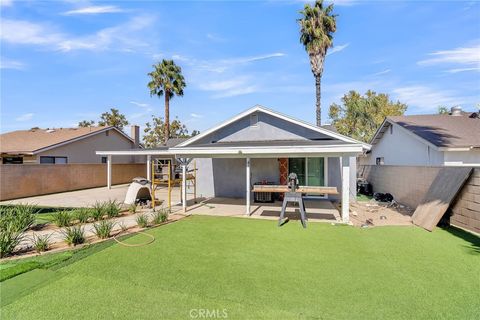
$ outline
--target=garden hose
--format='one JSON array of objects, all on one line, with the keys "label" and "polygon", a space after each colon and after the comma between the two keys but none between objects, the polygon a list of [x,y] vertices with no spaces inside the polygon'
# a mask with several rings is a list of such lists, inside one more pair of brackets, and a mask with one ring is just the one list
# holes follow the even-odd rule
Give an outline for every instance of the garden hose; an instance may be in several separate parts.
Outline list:
[{"label": "garden hose", "polygon": [[152,243],[155,241],[155,237],[152,235],[141,231],[137,231],[135,232],[129,233],[129,235],[137,234],[141,234],[145,235],[150,238],[150,240],[146,242],[138,244],[130,244],[123,242],[116,238],[116,237],[122,233],[122,232],[119,233],[113,236],[113,239],[118,243],[121,245],[128,247],[139,247],[147,245]]}]

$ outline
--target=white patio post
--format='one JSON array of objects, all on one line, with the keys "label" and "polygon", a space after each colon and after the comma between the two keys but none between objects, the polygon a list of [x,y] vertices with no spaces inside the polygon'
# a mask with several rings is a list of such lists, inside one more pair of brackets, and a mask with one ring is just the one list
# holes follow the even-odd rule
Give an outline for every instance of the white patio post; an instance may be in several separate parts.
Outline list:
[{"label": "white patio post", "polygon": [[251,183],[250,178],[251,178],[250,171],[250,158],[246,158],[246,213],[244,214],[249,215],[250,213],[250,200],[251,192],[250,187]]},{"label": "white patio post", "polygon": [[186,169],[187,165],[186,163],[186,159],[184,159],[184,163],[182,160],[182,206],[183,212],[186,212],[187,205],[186,188],[186,174],[187,170]]},{"label": "white patio post", "polygon": [[113,156],[109,155],[107,157],[107,188],[110,189],[111,189],[112,181],[112,157]]},{"label": "white patio post", "polygon": [[342,200],[341,207],[342,221],[349,224],[349,208],[350,196],[349,198],[350,190],[350,181],[349,183],[350,177],[350,156],[343,156],[341,161],[342,163],[342,195],[341,202]]},{"label": "white patio post", "polygon": [[151,165],[151,155],[147,155],[147,180],[151,181],[152,174],[151,171],[152,166]]}]

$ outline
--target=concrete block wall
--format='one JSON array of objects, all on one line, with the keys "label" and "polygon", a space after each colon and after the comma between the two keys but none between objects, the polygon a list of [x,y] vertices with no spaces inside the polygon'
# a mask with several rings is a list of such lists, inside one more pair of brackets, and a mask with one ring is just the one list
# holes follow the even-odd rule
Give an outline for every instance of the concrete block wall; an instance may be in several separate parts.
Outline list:
[{"label": "concrete block wall", "polygon": [[480,168],[474,170],[472,175],[467,182],[451,207],[451,212],[450,223],[457,226],[461,227],[480,234]]},{"label": "concrete block wall", "polygon": [[[402,166],[391,166],[387,165],[381,166],[373,165],[359,166],[359,176],[365,178],[372,184],[374,192],[388,192],[392,194],[397,202],[408,206],[415,209],[423,199],[429,188],[439,171],[443,167]],[[458,194],[450,207],[450,224],[457,226],[480,234],[480,168],[475,168],[472,174]]]},{"label": "concrete block wall", "polygon": [[364,177],[372,184],[374,192],[389,193],[393,195],[395,200],[400,203],[408,206],[412,208],[416,208],[422,200],[439,171],[441,167],[402,166],[394,166],[368,165],[359,167],[359,176]]},{"label": "concrete block wall", "polygon": [[[107,171],[106,164],[24,164],[22,165],[0,165],[0,200],[8,200],[40,195],[105,186],[107,182]],[[112,164],[112,183],[117,184],[128,183],[136,176],[146,177],[146,164]]]}]

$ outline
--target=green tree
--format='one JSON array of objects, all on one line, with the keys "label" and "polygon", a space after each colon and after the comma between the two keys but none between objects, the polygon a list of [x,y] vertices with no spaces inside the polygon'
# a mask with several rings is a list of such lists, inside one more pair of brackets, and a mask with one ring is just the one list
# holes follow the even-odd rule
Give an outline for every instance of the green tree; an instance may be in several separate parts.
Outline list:
[{"label": "green tree", "polygon": [[336,30],[336,19],[337,15],[333,14],[333,3],[325,7],[322,0],[317,0],[313,6],[306,3],[304,9],[300,13],[302,16],[298,21],[300,25],[300,41],[304,46],[309,56],[310,63],[312,72],[315,78],[316,90],[316,122],[317,126],[321,126],[321,79],[324,66],[324,62],[328,48],[333,47],[333,35]]},{"label": "green tree", "polygon": [[113,126],[121,130],[123,130],[124,126],[128,125],[129,123],[126,118],[125,115],[121,114],[118,109],[112,108],[111,107],[110,112],[105,112],[101,114],[100,120],[98,123],[99,126]]},{"label": "green tree", "polygon": [[373,91],[369,90],[363,96],[355,91],[351,91],[343,96],[341,105],[333,103],[330,107],[329,112],[329,116],[332,120],[337,131],[342,134],[364,142],[370,142],[377,129],[381,124],[385,117],[403,115],[407,108],[407,106],[399,101],[395,102],[391,101],[388,95],[382,93],[378,94]]},{"label": "green tree", "polygon": [[[143,140],[145,147],[150,148],[161,146],[166,144],[167,140],[166,138],[165,123],[162,117],[158,117],[152,116],[152,121],[147,123],[144,132]],[[191,135],[188,134],[188,130],[186,126],[176,117],[170,124],[170,138],[186,138],[190,137],[199,133],[197,130],[193,130]]]},{"label": "green tree", "polygon": [[91,127],[95,125],[95,121],[93,120],[83,120],[78,123],[78,127]]},{"label": "green tree", "polygon": [[448,108],[445,106],[439,106],[438,109],[438,114],[447,115],[450,113]]},{"label": "green tree", "polygon": [[181,67],[176,65],[173,60],[167,60],[163,59],[161,63],[153,64],[154,71],[148,73],[151,79],[148,85],[151,97],[155,95],[159,97],[164,96],[165,104],[165,111],[164,115],[165,121],[165,143],[170,136],[170,129],[169,106],[170,99],[175,96],[183,96],[183,91],[186,86],[184,78],[181,71]]}]

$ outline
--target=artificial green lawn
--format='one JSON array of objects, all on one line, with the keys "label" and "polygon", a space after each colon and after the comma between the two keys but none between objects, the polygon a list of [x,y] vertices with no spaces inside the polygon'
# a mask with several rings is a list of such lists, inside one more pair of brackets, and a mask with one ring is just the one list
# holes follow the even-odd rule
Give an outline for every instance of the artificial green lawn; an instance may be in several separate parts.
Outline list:
[{"label": "artificial green lawn", "polygon": [[[1,283],[2,302],[1,319],[190,319],[190,309],[226,310],[229,319],[298,319],[306,318],[329,319],[440,319],[478,319],[480,315],[480,242],[478,238],[454,229],[437,229],[431,233],[415,227],[383,227],[367,229],[316,223],[310,223],[305,230],[294,220],[278,229],[275,221],[196,216],[147,231],[156,237],[155,243],[142,247],[107,246],[74,262],[61,267],[38,269],[20,275]],[[142,234],[125,240],[131,243],[139,243],[148,240]]]}]

